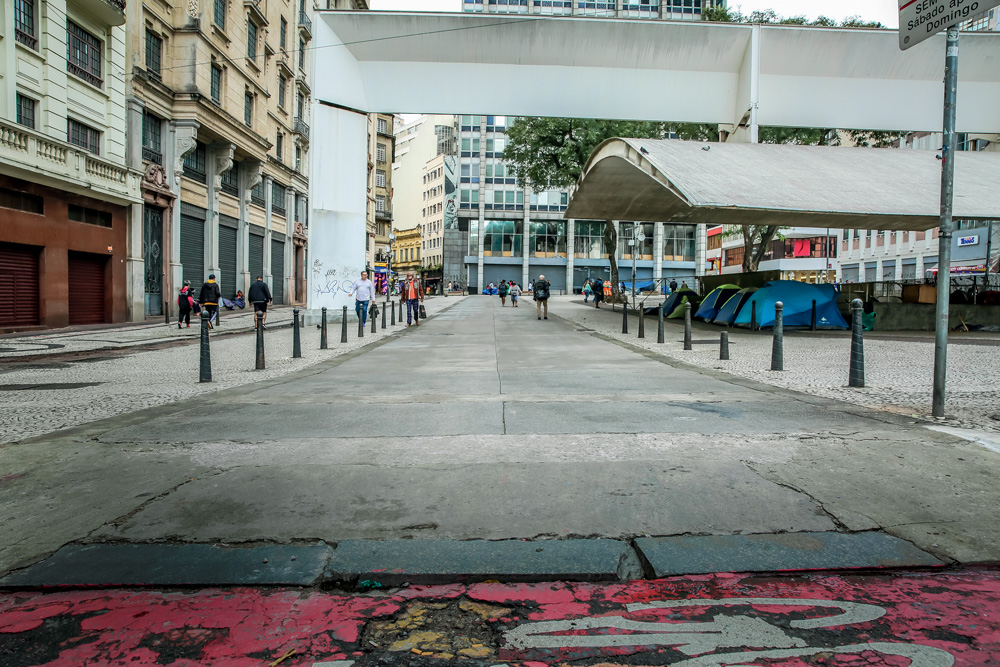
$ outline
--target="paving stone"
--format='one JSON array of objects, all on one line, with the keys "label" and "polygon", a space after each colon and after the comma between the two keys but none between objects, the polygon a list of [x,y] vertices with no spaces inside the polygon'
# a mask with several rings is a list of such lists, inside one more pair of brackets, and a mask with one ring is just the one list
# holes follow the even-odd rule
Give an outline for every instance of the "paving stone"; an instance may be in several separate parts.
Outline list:
[{"label": "paving stone", "polygon": [[625,542],[596,539],[592,540],[496,541],[404,540],[377,541],[351,540],[339,542],[324,575],[326,582],[353,582],[364,588],[400,585],[404,583],[427,584],[497,580],[507,582],[531,582],[555,580],[578,581],[606,581],[641,577],[634,552]]},{"label": "paving stone", "polygon": [[636,539],[636,546],[651,566],[657,578],[674,575],[722,572],[759,572],[838,569],[847,568],[937,567],[945,564],[903,540],[879,532],[847,533],[825,532],[755,535],[693,536]]},{"label": "paving stone", "polygon": [[62,548],[48,559],[0,579],[0,587],[98,586],[135,585],[280,585],[309,586],[319,578],[332,551],[331,547],[323,544],[306,546],[274,545],[244,548],[233,548],[200,544],[178,545],[148,544],[127,544],[123,545],[70,545]]}]

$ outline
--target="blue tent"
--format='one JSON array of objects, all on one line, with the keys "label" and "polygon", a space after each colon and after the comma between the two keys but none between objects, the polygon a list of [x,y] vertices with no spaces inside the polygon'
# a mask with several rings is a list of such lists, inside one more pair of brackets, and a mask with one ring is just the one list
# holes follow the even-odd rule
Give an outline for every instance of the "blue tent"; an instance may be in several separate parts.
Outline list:
[{"label": "blue tent", "polygon": [[756,292],[756,288],[745,288],[728,298],[719,310],[712,322],[716,324],[729,327],[733,325],[737,315],[742,307],[752,296]]},{"label": "blue tent", "polygon": [[[647,291],[653,289],[655,283],[652,281],[640,281],[636,283],[636,291]],[[632,288],[632,284],[631,281],[623,281],[623,283],[625,290],[630,292]]]},{"label": "blue tent", "polygon": [[836,303],[837,293],[832,285],[819,285],[785,280],[769,282],[755,293],[739,311],[734,322],[737,326],[750,326],[751,312],[755,303],[757,323],[759,327],[772,327],[774,323],[776,302],[783,302],[783,325],[788,326],[810,326],[812,303],[816,301],[817,327],[824,329],[847,329],[848,325],[841,315]]},{"label": "blue tent", "polygon": [[697,292],[689,289],[680,288],[672,293],[665,302],[664,309],[664,317],[673,319],[684,318],[685,304],[689,302],[692,304],[692,313],[697,310],[699,299]]},{"label": "blue tent", "polygon": [[706,321],[712,321],[729,298],[741,290],[739,286],[730,284],[726,284],[718,287],[711,291],[702,302],[694,317]]}]

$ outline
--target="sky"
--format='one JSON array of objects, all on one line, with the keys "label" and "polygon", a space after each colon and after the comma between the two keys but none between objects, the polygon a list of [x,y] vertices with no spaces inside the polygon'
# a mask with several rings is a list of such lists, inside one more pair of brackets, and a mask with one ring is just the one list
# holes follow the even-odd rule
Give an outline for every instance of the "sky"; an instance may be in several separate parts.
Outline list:
[{"label": "sky", "polygon": [[[798,16],[803,15],[810,19],[814,19],[819,15],[824,15],[839,21],[850,16],[857,15],[866,20],[879,21],[890,28],[896,28],[898,24],[898,7],[895,0],[729,0],[729,6],[746,14],[756,10],[772,9],[781,16]],[[408,11],[461,11],[461,0],[370,0],[371,10]]]}]

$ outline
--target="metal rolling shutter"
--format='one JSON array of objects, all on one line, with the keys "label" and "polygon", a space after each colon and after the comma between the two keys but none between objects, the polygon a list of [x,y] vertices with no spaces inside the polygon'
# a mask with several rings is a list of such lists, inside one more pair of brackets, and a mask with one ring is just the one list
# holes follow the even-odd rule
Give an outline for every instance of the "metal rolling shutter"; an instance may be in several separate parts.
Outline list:
[{"label": "metal rolling shutter", "polygon": [[39,271],[39,248],[24,245],[0,243],[0,326],[31,326],[40,324]]},{"label": "metal rolling shutter", "polygon": [[264,273],[263,268],[263,254],[264,242],[263,229],[259,235],[255,232],[255,228],[251,225],[249,237],[249,261],[250,279],[251,283],[255,281],[258,275],[263,277]]},{"label": "metal rolling shutter", "polygon": [[237,228],[226,225],[225,216],[220,216],[219,237],[219,250],[220,284],[223,298],[233,299],[238,289],[242,289],[242,285],[237,285]]},{"label": "metal rolling shutter", "polygon": [[95,254],[70,252],[68,264],[69,282],[69,325],[97,324],[105,322],[105,303],[107,292],[105,273],[107,257]]},{"label": "metal rolling shutter", "polygon": [[195,289],[196,293],[207,278],[204,269],[204,221],[182,214],[181,218],[180,243],[180,259],[183,269],[183,279],[191,282],[191,286]]},{"label": "metal rolling shutter", "polygon": [[284,240],[272,239],[271,248],[272,284],[272,296],[275,304],[284,304],[284,286],[285,281],[284,266]]}]

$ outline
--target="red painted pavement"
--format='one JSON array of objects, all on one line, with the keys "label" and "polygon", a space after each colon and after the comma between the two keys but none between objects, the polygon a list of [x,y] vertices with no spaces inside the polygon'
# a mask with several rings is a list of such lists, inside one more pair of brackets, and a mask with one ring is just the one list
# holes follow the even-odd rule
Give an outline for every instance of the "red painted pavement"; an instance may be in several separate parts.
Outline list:
[{"label": "red painted pavement", "polygon": [[[174,592],[123,590],[0,593],[0,665],[87,665],[262,666],[295,649],[281,665],[310,665],[320,661],[355,660],[360,667],[386,655],[387,646],[360,641],[367,625],[390,620],[426,603],[457,607],[458,602],[486,603],[481,609],[497,608],[494,616],[472,621],[495,638],[487,656],[472,664],[540,667],[581,660],[588,665],[709,665],[752,664],[921,667],[1000,665],[1000,571],[976,570],[962,572],[861,575],[757,576],[722,574],[616,584],[484,584],[408,588],[385,593],[337,594],[307,590],[214,589]],[[398,664],[405,664],[417,651],[398,648]],[[445,663],[451,654],[442,648],[436,658],[422,664]],[[447,639],[450,625],[439,628]]]}]

